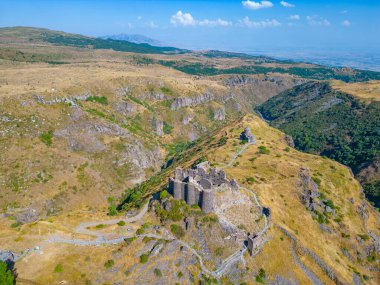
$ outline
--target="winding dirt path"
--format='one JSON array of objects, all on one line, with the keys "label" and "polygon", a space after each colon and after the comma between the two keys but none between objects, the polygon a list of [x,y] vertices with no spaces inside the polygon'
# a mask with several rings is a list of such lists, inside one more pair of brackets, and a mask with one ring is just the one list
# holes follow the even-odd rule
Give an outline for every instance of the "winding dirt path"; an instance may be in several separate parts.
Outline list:
[{"label": "winding dirt path", "polygon": [[[132,217],[126,218],[120,218],[109,220],[86,222],[80,224],[75,228],[74,233],[87,235],[95,237],[97,238],[93,240],[77,239],[70,239],[57,235],[53,236],[46,240],[40,245],[30,249],[25,250],[23,254],[18,256],[15,261],[20,259],[34,251],[40,251],[44,245],[51,243],[64,243],[79,246],[94,246],[114,244],[118,244],[122,242],[126,239],[134,236],[141,237],[147,237],[172,241],[176,240],[180,244],[185,247],[198,258],[202,272],[219,279],[229,267],[235,263],[240,261],[244,261],[244,254],[247,249],[245,245],[240,249],[225,259],[219,268],[214,271],[210,271],[205,265],[202,256],[186,242],[176,238],[169,234],[162,236],[154,234],[150,234],[136,235],[134,232],[129,235],[125,235],[112,239],[106,239],[111,234],[105,234],[95,230],[91,230],[88,228],[95,227],[100,224],[107,225],[114,225],[123,220],[127,224],[133,223],[141,220],[148,210],[150,200],[144,206],[138,214]],[[243,154],[250,145],[255,143],[250,142],[244,145],[232,158],[229,163],[221,168],[231,167],[239,155]],[[264,214],[265,223],[264,228],[257,235],[263,235],[269,227],[268,219]],[[258,207],[261,207],[256,195],[252,190],[244,187],[239,187],[250,192],[253,196]],[[255,256],[260,250],[254,254]]]}]

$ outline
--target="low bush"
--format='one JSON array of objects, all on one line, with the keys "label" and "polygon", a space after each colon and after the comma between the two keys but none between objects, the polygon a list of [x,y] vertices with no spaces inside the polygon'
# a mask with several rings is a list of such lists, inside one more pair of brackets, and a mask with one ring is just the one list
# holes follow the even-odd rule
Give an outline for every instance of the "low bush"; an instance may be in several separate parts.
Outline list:
[{"label": "low bush", "polygon": [[185,233],[184,229],[180,226],[176,224],[172,224],[170,227],[172,233],[178,238],[182,238],[185,234]]},{"label": "low bush", "polygon": [[259,146],[258,149],[259,149],[259,153],[262,154],[269,154],[270,152],[271,151],[264,146]]},{"label": "low bush", "polygon": [[158,277],[162,277],[162,273],[160,269],[156,268],[154,270],[154,274]]},{"label": "low bush", "polygon": [[114,260],[110,259],[111,260],[107,260],[104,264],[105,269],[106,268],[110,268],[114,266]]},{"label": "low bush", "polygon": [[149,258],[149,255],[147,254],[142,254],[140,257],[140,263],[144,263],[143,264],[148,262]]},{"label": "low bush", "polygon": [[61,264],[57,264],[55,268],[54,267],[54,272],[59,273],[63,271],[63,265]]},{"label": "low bush", "polygon": [[264,269],[262,268],[260,268],[259,272],[256,276],[256,282],[260,283],[265,284],[266,278],[266,273]]},{"label": "low bush", "polygon": [[52,145],[53,133],[52,129],[47,132],[43,132],[39,137],[40,141],[44,143],[45,145],[50,146]]},{"label": "low bush", "polygon": [[86,101],[99,103],[103,105],[108,105],[108,101],[107,97],[103,96],[91,96],[87,98]]}]

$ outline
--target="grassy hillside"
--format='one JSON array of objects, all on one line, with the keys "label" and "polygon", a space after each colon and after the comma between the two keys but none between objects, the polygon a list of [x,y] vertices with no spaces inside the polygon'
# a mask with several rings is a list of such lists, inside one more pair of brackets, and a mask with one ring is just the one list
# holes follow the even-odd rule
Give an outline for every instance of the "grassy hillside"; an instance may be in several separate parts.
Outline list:
[{"label": "grassy hillside", "polygon": [[126,41],[119,40],[105,39],[84,36],[82,35],[65,33],[46,29],[31,28],[25,27],[17,27],[13,28],[0,28],[0,39],[5,40],[3,41],[18,42],[11,39],[15,38],[22,42],[30,42],[48,43],[60,46],[69,46],[81,48],[104,49],[111,49],[117,51],[152,54],[169,53],[179,53],[186,52],[186,50],[182,50],[174,47],[158,47],[147,44],[137,44]]},{"label": "grassy hillside", "polygon": [[[273,98],[261,105],[258,109],[266,119],[270,120],[272,125],[277,127],[293,137],[298,149],[327,156],[351,167],[355,174],[359,174],[362,169],[378,159],[380,155],[380,101],[363,102],[349,94],[333,90],[328,83],[309,83],[304,85],[300,85]],[[378,177],[366,179],[364,188],[369,199],[375,203],[378,208],[380,204],[380,193]]]}]

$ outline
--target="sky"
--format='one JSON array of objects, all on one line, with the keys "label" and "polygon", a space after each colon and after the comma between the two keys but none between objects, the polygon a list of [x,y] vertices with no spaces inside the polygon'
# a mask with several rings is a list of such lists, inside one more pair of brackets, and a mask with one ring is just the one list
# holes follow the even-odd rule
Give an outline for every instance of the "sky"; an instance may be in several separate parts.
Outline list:
[{"label": "sky", "polygon": [[41,27],[92,36],[100,36],[123,33],[132,34],[142,34],[174,46],[193,49],[214,49],[244,52],[274,50],[282,51],[303,50],[323,50],[368,52],[380,50],[380,0],[321,0],[315,1],[307,0],[271,1],[232,0],[206,1],[195,0],[191,1],[169,0],[164,1],[126,0],[84,0],[80,1],[66,0],[29,0],[25,1],[11,0],[0,0],[0,27],[25,26]]}]

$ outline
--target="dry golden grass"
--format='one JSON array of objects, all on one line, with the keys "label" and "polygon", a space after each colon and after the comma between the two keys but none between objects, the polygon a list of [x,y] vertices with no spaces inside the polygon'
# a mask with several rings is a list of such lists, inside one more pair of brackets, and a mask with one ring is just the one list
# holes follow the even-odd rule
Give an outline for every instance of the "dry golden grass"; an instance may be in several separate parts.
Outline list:
[{"label": "dry golden grass", "polygon": [[348,83],[343,82],[341,81],[335,80],[333,81],[332,82],[332,87],[338,90],[355,96],[361,99],[379,101],[380,99],[380,81],[376,81],[376,80],[366,82]]},{"label": "dry golden grass", "polygon": [[[226,145],[209,155],[209,159],[213,162],[224,164],[240,146],[237,139],[244,127],[249,126],[258,142],[257,145],[251,145],[243,155],[236,160],[236,165],[226,169],[228,176],[233,177],[240,183],[256,192],[262,204],[271,208],[272,212],[272,224],[278,224],[290,230],[299,240],[302,245],[307,247],[316,253],[337,272],[340,278],[348,283],[352,281],[352,272],[348,266],[354,266],[362,273],[372,276],[366,269],[355,262],[351,262],[346,258],[342,258],[341,248],[345,247],[352,248],[361,248],[355,238],[357,234],[366,232],[364,221],[360,219],[356,209],[363,198],[360,189],[360,185],[353,177],[347,167],[331,160],[309,154],[299,152],[294,149],[287,151],[283,133],[270,127],[256,116],[247,116],[242,122],[235,127],[230,129],[228,135],[229,139]],[[335,233],[329,234],[321,230],[317,221],[313,220],[311,215],[302,204],[299,197],[300,191],[297,185],[299,167],[308,167],[312,176],[317,176],[322,180],[320,190],[327,198],[332,200],[339,208],[338,213],[343,219],[340,225],[332,220],[327,226],[333,229]],[[379,224],[374,221],[377,214],[367,203],[371,217],[368,227],[379,234]],[[266,256],[265,252],[271,251],[270,242],[256,259],[265,260],[273,260],[273,258]],[[340,232],[342,228],[352,234],[350,239],[343,239]],[[258,154],[260,144],[270,150],[270,154]],[[249,186],[246,181],[246,177],[254,177],[257,183]],[[294,270],[285,262],[281,265],[289,271]],[[349,198],[354,198],[355,204],[349,202]],[[377,283],[372,279],[372,284]],[[355,255],[353,249],[351,254]],[[271,266],[269,261],[267,266]],[[338,258],[341,262],[337,263]]]}]

